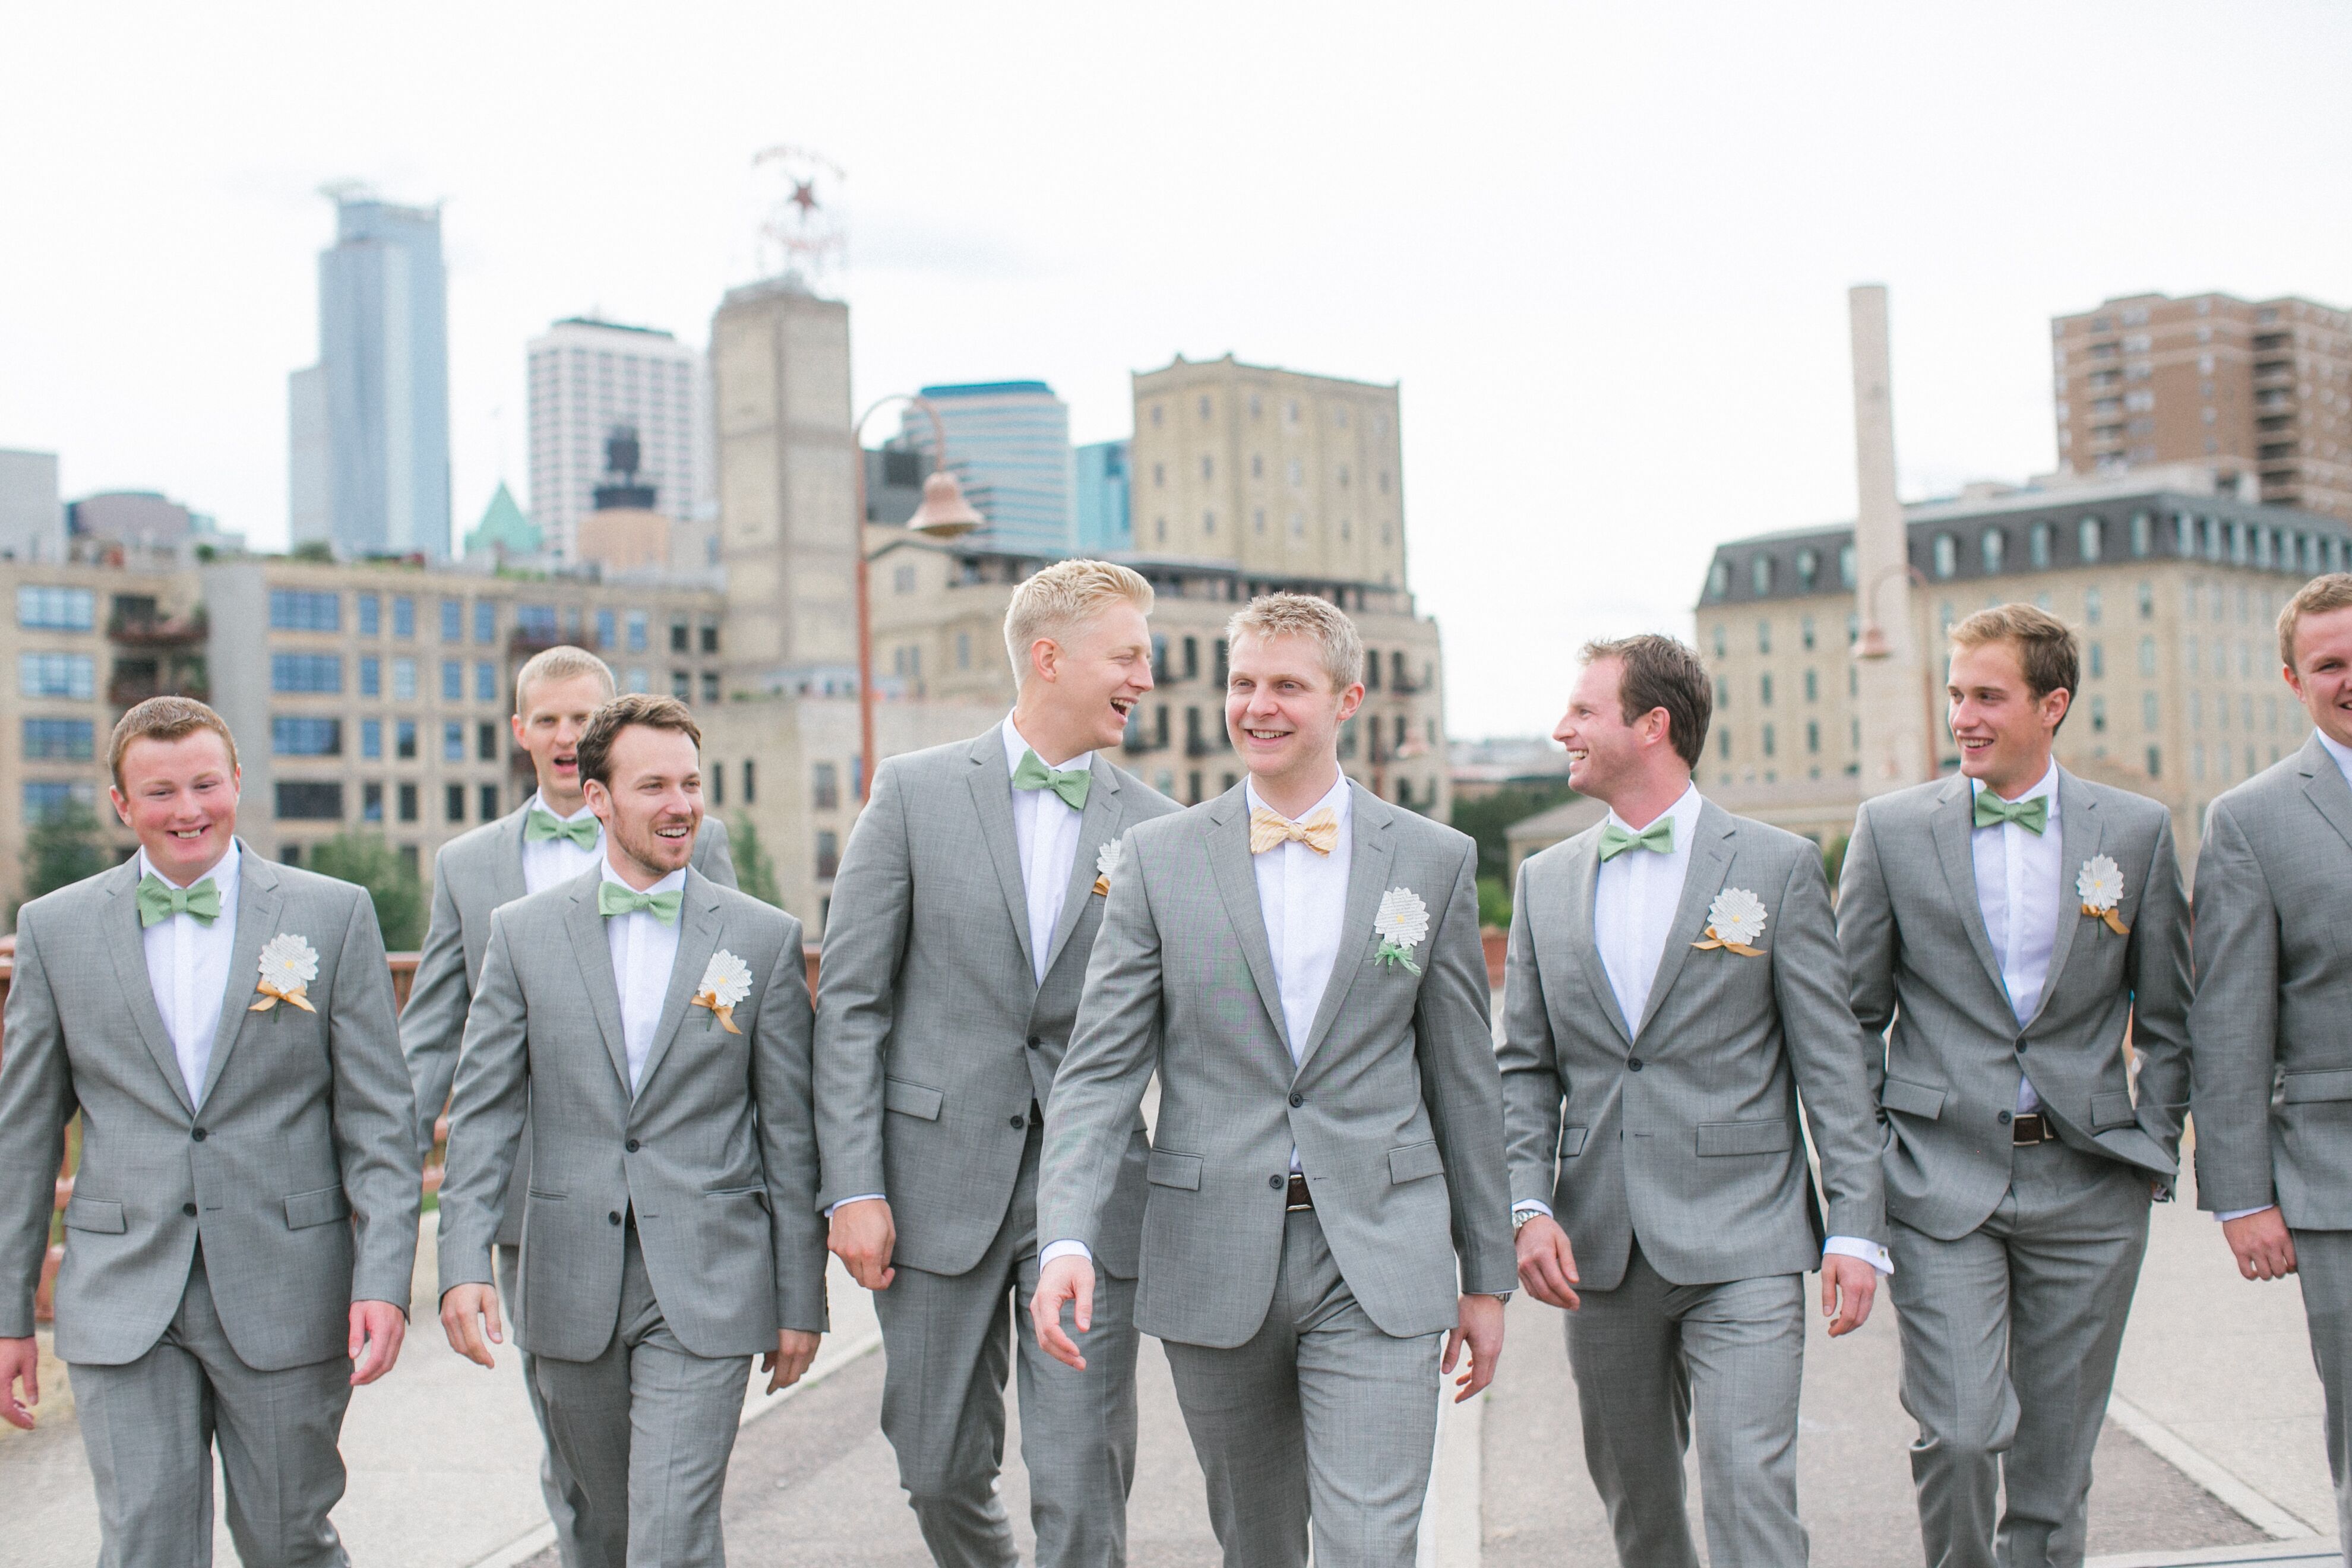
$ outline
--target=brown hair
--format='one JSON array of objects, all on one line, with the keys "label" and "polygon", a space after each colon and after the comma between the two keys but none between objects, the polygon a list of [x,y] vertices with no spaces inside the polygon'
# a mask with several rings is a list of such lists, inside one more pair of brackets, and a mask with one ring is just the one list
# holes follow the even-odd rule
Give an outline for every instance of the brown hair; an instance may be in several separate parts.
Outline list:
[{"label": "brown hair", "polygon": [[1954,648],[1971,648],[1995,642],[2007,642],[2014,646],[2032,696],[2036,701],[2061,689],[2072,695],[2079,689],[2080,651],[2074,631],[2052,614],[2026,603],[2010,603],[1978,612],[1950,628],[1948,638]]},{"label": "brown hair", "polygon": [[1311,595],[1280,592],[1256,597],[1230,617],[1226,629],[1229,644],[1248,634],[1263,642],[1285,636],[1299,636],[1317,645],[1324,668],[1332,679],[1334,694],[1342,692],[1363,679],[1365,654],[1360,636],[1349,616],[1328,601]]},{"label": "brown hair", "polygon": [[1622,721],[1630,725],[1652,710],[1664,709],[1669,721],[1669,742],[1684,761],[1695,769],[1701,762],[1711,717],[1713,689],[1698,653],[1677,639],[1656,634],[1641,634],[1621,639],[1588,641],[1579,656],[1586,666],[1603,658],[1619,660],[1622,670],[1620,699]]},{"label": "brown hair", "polygon": [[2352,606],[2352,573],[2334,573],[2311,579],[2289,601],[2276,621],[2282,663],[2288,668],[2295,668],[2294,639],[2300,619],[2305,615],[2318,615]]},{"label": "brown hair", "polygon": [[109,749],[109,765],[116,790],[122,789],[122,760],[131,743],[140,739],[175,741],[205,729],[218,734],[226,748],[232,770],[238,766],[236,741],[225,721],[205,702],[184,696],[166,695],[147,699],[127,710],[112,731]]},{"label": "brown hair", "polygon": [[514,679],[515,714],[520,718],[528,714],[528,689],[541,680],[562,680],[591,674],[600,678],[608,701],[618,689],[611,668],[601,658],[584,649],[568,645],[560,645],[544,649],[523,663]]},{"label": "brown hair", "polygon": [[622,730],[635,725],[684,733],[699,748],[702,733],[686,704],[671,697],[633,692],[617,698],[597,710],[577,742],[578,776],[584,782],[592,778],[610,788],[609,766],[611,749]]}]

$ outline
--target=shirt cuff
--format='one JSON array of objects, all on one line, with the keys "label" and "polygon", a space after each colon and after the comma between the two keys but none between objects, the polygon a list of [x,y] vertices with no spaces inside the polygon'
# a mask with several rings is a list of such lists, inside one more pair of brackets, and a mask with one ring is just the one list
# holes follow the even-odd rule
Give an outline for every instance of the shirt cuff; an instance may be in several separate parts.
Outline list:
[{"label": "shirt cuff", "polygon": [[1512,1211],[1515,1221],[1522,1215],[1540,1215],[1546,1217],[1554,1217],[1553,1210],[1548,1204],[1537,1199],[1521,1199],[1514,1204]]},{"label": "shirt cuff", "polygon": [[1882,1276],[1891,1276],[1895,1268],[1886,1247],[1858,1238],[1834,1236],[1828,1238],[1823,1246],[1824,1256],[1835,1255],[1855,1258],[1866,1261]]},{"label": "shirt cuff", "polygon": [[1041,1269],[1063,1257],[1078,1257],[1092,1266],[1093,1257],[1086,1243],[1074,1239],[1063,1239],[1048,1245],[1040,1254],[1039,1264]]},{"label": "shirt cuff", "polygon": [[2218,1212],[2213,1216],[2216,1223],[2226,1223],[2275,1209],[2277,1205],[2273,1204],[2253,1208]]},{"label": "shirt cuff", "polygon": [[855,1195],[839,1200],[824,1211],[824,1217],[829,1222],[840,1209],[850,1205],[868,1201],[887,1201],[887,1194],[873,1193]]}]

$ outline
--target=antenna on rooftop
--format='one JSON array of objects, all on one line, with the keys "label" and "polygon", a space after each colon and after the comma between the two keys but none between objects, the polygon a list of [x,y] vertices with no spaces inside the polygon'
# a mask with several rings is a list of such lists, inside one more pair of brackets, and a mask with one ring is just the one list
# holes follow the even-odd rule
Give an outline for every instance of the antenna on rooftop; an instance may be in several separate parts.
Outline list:
[{"label": "antenna on rooftop", "polygon": [[810,284],[829,277],[846,265],[846,231],[839,191],[846,177],[840,166],[818,151],[790,145],[776,145],[756,153],[751,162],[755,174],[768,191],[758,227],[759,264],[766,275],[795,274]]}]

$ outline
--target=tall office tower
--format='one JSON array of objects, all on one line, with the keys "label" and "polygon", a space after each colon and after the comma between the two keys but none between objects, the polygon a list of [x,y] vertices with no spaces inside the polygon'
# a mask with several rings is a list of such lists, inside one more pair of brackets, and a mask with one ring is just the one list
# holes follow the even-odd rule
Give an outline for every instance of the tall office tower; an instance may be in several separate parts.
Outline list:
[{"label": "tall office tower", "polygon": [[2223,293],[2175,299],[2150,293],[2108,300],[2095,311],[2053,318],[2056,433],[2061,466],[2075,473],[2108,473],[2184,460],[2211,465],[2261,501],[2352,519],[2352,314],[2292,296],[2250,302]]},{"label": "tall office tower", "polygon": [[615,426],[632,426],[639,439],[643,478],[658,490],[666,514],[684,521],[704,515],[709,508],[711,452],[708,384],[700,354],[667,331],[579,317],[559,321],[528,346],[531,515],[551,553],[560,560],[574,560],[578,521],[594,509],[593,491],[604,473],[605,442]]},{"label": "tall office tower", "polygon": [[[1043,381],[927,385],[921,395],[935,405],[946,432],[949,468],[959,477],[967,500],[987,521],[973,537],[983,547],[1054,555],[1068,554],[1075,536],[1067,407]],[[930,421],[919,409],[908,408],[904,414],[899,441],[930,458],[935,437]]]},{"label": "tall office tower", "polygon": [[296,542],[323,539],[350,554],[419,554],[436,561],[449,555],[451,515],[445,268],[441,258],[439,209],[395,206],[366,196],[337,197],[337,240],[320,258],[320,358],[318,365],[294,373],[289,381],[289,521]]},{"label": "tall office tower", "polygon": [[58,457],[53,453],[0,449],[0,557],[26,561],[61,559],[66,532],[64,510],[60,503]]},{"label": "tall office tower", "polygon": [[1125,552],[1133,549],[1129,482],[1131,441],[1122,439],[1082,446],[1075,450],[1075,489],[1076,548],[1081,555],[1097,555]]}]

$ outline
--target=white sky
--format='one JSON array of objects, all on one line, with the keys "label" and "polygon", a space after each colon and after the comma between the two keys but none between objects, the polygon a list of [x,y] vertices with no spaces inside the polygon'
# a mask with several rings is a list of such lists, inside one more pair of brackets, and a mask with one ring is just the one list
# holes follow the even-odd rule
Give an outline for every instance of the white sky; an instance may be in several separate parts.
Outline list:
[{"label": "white sky", "polygon": [[1585,637],[1687,626],[1710,546],[1725,537],[1852,515],[1853,457],[1845,288],[1866,279],[1892,288],[1898,450],[1906,497],[2053,466],[2047,318],[2138,289],[2294,293],[2352,304],[2346,98],[2352,8],[2326,0],[2192,5],[1754,5],[953,6],[896,5],[14,5],[0,25],[0,445],[58,451],[66,492],[159,488],[269,546],[286,538],[286,374],[316,358],[316,254],[331,237],[323,181],[364,178],[390,200],[446,201],[457,527],[471,527],[502,473],[525,495],[524,342],[554,318],[590,310],[702,342],[722,289],[755,275],[753,151],[782,142],[820,148],[845,168],[857,399],[935,381],[1043,377],[1070,403],[1078,441],[1127,434],[1129,372],[1218,355],[1402,384],[1412,581],[1446,634],[1451,729],[1458,735],[1548,731]]}]

